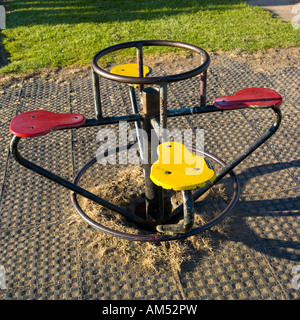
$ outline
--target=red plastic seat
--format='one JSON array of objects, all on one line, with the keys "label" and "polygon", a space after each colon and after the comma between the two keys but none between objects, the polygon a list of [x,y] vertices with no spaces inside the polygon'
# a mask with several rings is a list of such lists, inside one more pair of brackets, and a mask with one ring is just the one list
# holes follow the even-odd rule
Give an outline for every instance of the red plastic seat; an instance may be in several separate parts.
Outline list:
[{"label": "red plastic seat", "polygon": [[257,108],[278,107],[282,102],[282,97],[275,91],[271,89],[265,88],[256,87],[252,88],[247,88],[237,91],[234,95],[230,96],[225,96],[214,99],[214,106],[220,109],[227,110],[237,109],[251,107]]},{"label": "red plastic seat", "polygon": [[81,126],[85,121],[85,117],[81,114],[69,113],[61,114],[63,113],[54,113],[49,111],[41,110],[36,110],[23,113],[16,116],[11,120],[10,125],[10,132],[16,136],[26,138],[30,137],[34,137],[44,135],[48,133],[53,130],[57,130],[65,128]]}]

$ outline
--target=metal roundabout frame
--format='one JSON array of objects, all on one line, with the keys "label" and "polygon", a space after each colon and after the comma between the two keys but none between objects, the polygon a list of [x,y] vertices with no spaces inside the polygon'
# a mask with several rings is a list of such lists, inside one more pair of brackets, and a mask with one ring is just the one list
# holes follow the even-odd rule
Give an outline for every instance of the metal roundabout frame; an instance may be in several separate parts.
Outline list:
[{"label": "metal roundabout frame", "polygon": [[[111,235],[116,236],[130,240],[155,242],[181,239],[196,235],[214,226],[227,216],[237,202],[239,194],[239,183],[233,169],[272,136],[280,126],[281,114],[279,107],[282,99],[268,89],[256,88],[247,89],[237,96],[233,103],[231,98],[222,98],[212,105],[206,105],[207,69],[210,63],[210,58],[206,51],[196,46],[180,42],[161,40],[144,40],[124,43],[107,48],[97,53],[92,60],[92,73],[95,110],[95,119],[86,119],[80,114],[56,114],[40,110],[26,113],[17,116],[11,121],[10,130],[13,135],[10,146],[10,150],[15,160],[25,167],[71,190],[71,200],[77,212],[83,220],[96,229]],[[150,144],[143,139],[151,139],[150,131],[154,130],[160,142],[166,141],[164,136],[168,118],[190,115],[194,116],[214,112],[227,112],[246,107],[253,109],[264,109],[269,108],[274,111],[275,121],[258,139],[232,161],[228,164],[214,155],[207,152],[201,152],[206,157],[218,163],[222,168],[213,182],[201,188],[197,189],[194,193],[182,191],[183,203],[172,211],[167,213],[160,213],[164,197],[162,188],[154,184],[149,177],[152,167]],[[97,158],[92,159],[80,169],[73,182],[67,180],[22,157],[18,150],[18,143],[23,138],[32,138],[47,134],[55,130],[66,130],[105,125],[118,123],[120,121],[134,122],[136,128],[140,154],[143,161],[143,169],[145,185],[146,220],[99,197],[78,185],[85,172],[97,162]],[[201,65],[190,71],[179,74],[150,77],[145,77],[143,73],[143,50],[144,46],[168,46],[186,49],[201,56]],[[184,220],[189,218],[192,209],[190,208],[197,199],[227,175],[231,177],[233,188],[233,193],[230,201],[225,209],[219,214],[202,226],[186,228],[175,225],[172,230],[172,220],[182,215]],[[77,195],[85,197],[97,203],[135,223],[141,229],[150,227],[156,233],[138,234],[132,234],[110,229],[100,224],[91,218],[83,211],[78,202]],[[101,97],[100,77],[115,81],[129,84],[129,94],[133,113],[123,116],[103,117]],[[167,89],[169,83],[185,80],[200,74],[200,105],[192,107],[177,109],[168,109]],[[111,73],[99,67],[98,60],[107,54],[132,47],[136,47],[137,57],[137,77],[132,77]],[[138,86],[138,95],[141,100],[143,110],[139,113],[138,99],[134,85]],[[117,152],[128,149],[132,145],[117,147]],[[140,136],[138,132],[141,128],[147,133],[147,137]],[[253,94],[260,97],[251,104]],[[172,234],[163,232],[164,226]],[[195,149],[191,149],[194,154],[200,153]],[[250,104],[245,107],[245,101]],[[153,85],[160,88],[156,90]]]}]

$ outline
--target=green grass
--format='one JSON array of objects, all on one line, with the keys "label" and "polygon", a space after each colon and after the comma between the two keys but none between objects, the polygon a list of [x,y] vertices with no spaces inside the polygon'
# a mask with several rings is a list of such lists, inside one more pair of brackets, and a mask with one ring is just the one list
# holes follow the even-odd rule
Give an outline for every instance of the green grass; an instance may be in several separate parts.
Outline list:
[{"label": "green grass", "polygon": [[[219,0],[174,0],[170,1],[156,0],[34,0],[12,0],[6,3],[12,11],[7,13],[7,29],[3,30],[0,40],[11,63],[3,67],[0,71],[4,73],[15,72],[23,72],[44,67],[78,65],[85,65],[89,64],[94,54],[104,48],[122,42],[145,39],[163,39],[181,41],[197,45],[209,51],[253,50],[279,47],[296,46],[300,44],[300,31],[292,28],[291,24],[274,18],[272,14],[260,8],[247,6],[246,1],[236,0],[223,1]],[[147,51],[151,54],[165,52],[170,49],[154,47]],[[117,58],[113,55],[110,62]]]}]

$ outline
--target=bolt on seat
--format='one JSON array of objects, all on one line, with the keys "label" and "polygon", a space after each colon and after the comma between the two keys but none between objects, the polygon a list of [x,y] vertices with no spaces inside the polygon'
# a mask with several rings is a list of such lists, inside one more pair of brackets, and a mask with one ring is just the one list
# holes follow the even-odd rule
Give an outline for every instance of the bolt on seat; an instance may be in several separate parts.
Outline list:
[{"label": "bolt on seat", "polygon": [[210,168],[206,160],[202,157],[191,153],[182,143],[173,141],[169,142],[165,142],[159,145],[157,150],[159,157],[157,161],[152,165],[150,179],[157,185],[165,189],[172,189],[176,191],[191,190],[199,187],[203,187],[208,183],[212,183],[216,177],[214,170]]},{"label": "bolt on seat", "polygon": [[85,118],[82,114],[72,113],[54,113],[49,111],[41,110],[36,110],[23,113],[16,116],[11,120],[10,125],[10,132],[16,136],[24,138],[40,136],[44,135],[52,131],[62,129],[73,127],[78,127],[85,123]]}]

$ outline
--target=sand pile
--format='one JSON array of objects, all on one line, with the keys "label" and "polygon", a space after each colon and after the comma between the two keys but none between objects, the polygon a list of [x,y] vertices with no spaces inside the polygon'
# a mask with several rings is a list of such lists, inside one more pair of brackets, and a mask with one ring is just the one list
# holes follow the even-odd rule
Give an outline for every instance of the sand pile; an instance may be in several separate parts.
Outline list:
[{"label": "sand pile", "polygon": [[[102,264],[122,263],[141,271],[163,269],[167,270],[174,269],[179,271],[183,263],[192,259],[195,254],[198,258],[204,252],[213,254],[213,245],[214,241],[212,233],[220,233],[225,234],[228,226],[228,219],[209,230],[196,236],[183,240],[179,240],[167,242],[154,243],[131,241],[108,235],[89,226],[75,213],[70,217],[70,223],[77,223],[79,228],[89,230],[85,233],[86,239],[81,241],[81,245],[91,252],[96,259]],[[119,206],[129,210],[133,200],[143,196],[144,191],[142,170],[141,166],[131,166],[121,170],[114,179],[100,183],[92,188],[90,182],[81,185],[99,196]],[[150,231],[141,230],[133,223],[129,222],[119,215],[83,197],[78,197],[79,203],[82,209],[93,219],[97,222],[109,228],[133,234],[146,234]],[[200,226],[212,219],[214,215],[220,213],[227,205],[227,197],[224,185],[217,184],[195,204],[195,226]],[[179,192],[173,196],[174,201],[180,204],[181,200],[181,193]]]}]

